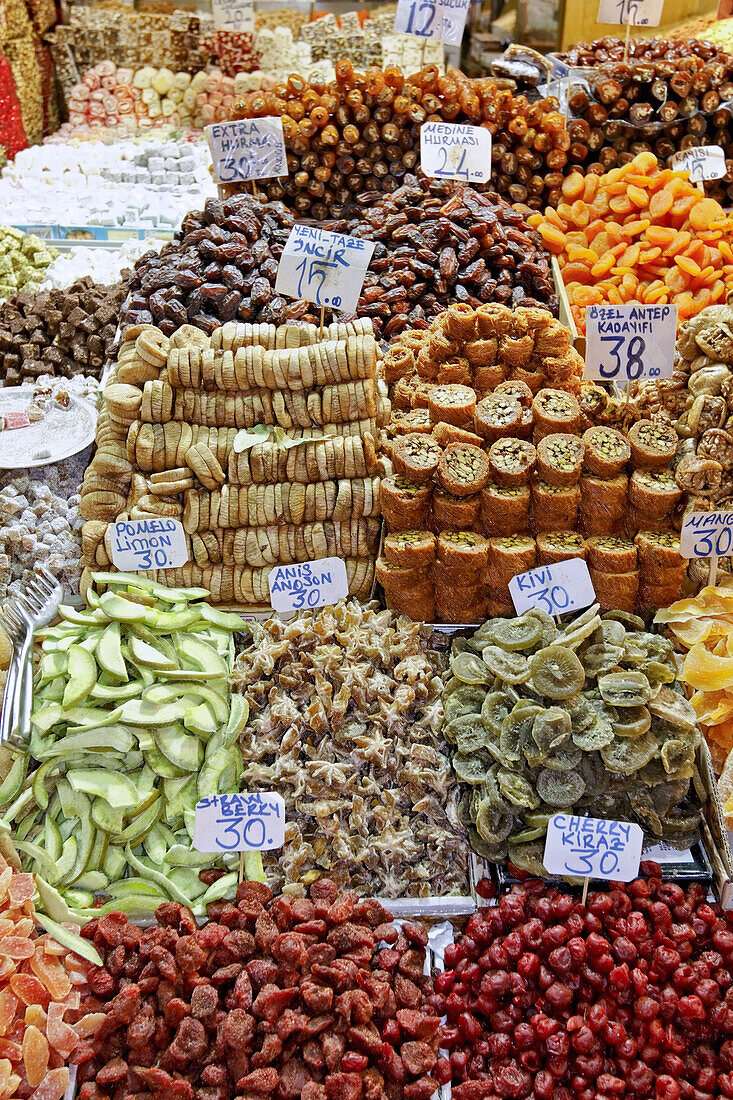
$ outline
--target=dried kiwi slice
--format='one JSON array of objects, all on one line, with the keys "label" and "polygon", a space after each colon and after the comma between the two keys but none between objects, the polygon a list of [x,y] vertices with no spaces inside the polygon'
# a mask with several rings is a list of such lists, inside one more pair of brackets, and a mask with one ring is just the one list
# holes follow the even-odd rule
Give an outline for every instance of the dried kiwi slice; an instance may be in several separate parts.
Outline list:
[{"label": "dried kiwi slice", "polygon": [[579,771],[573,769],[560,773],[541,768],[537,777],[537,792],[542,800],[553,806],[563,808],[572,806],[582,797],[586,788],[585,782]]},{"label": "dried kiwi slice", "polygon": [[567,742],[545,757],[543,767],[551,771],[561,772],[568,771],[578,768],[582,760],[582,752],[571,742]]},{"label": "dried kiwi slice", "polygon": [[[647,678],[652,689],[657,689],[665,685],[674,683],[676,678],[675,673],[668,665],[660,661],[654,659],[650,659],[643,662],[639,669]],[[654,694],[658,694],[657,690]]]},{"label": "dried kiwi slice", "polygon": [[543,839],[520,844],[510,843],[508,847],[508,860],[518,870],[540,878],[547,878],[547,873],[542,862],[545,844]]},{"label": "dried kiwi slice", "polygon": [[488,862],[497,863],[501,863],[505,860],[508,850],[506,844],[500,844],[495,846],[487,844],[480,836],[474,826],[470,825],[467,828],[468,839],[471,847],[476,854]]},{"label": "dried kiwi slice", "polygon": [[609,645],[604,642],[594,644],[585,649],[582,655],[582,660],[587,676],[596,676],[605,674],[618,665],[623,655],[623,650],[622,646]]},{"label": "dried kiwi slice", "polygon": [[580,645],[594,634],[600,625],[600,618],[597,614],[592,618],[585,621],[577,620],[568,624],[556,641],[556,644],[571,649],[577,649]]},{"label": "dried kiwi slice", "polygon": [[667,774],[673,774],[688,766],[693,764],[695,752],[693,743],[680,739],[669,739],[661,746],[661,757],[663,765]]},{"label": "dried kiwi slice", "polygon": [[528,780],[517,773],[501,767],[496,775],[501,793],[511,805],[526,809],[536,809],[540,804],[540,799]]},{"label": "dried kiwi slice", "polygon": [[651,715],[647,707],[641,706],[626,706],[618,708],[611,707],[613,731],[617,737],[637,737],[647,732],[651,726]]},{"label": "dried kiwi slice", "polygon": [[501,751],[509,761],[518,762],[522,759],[524,748],[530,739],[533,723],[537,715],[541,713],[542,709],[539,705],[530,703],[529,705],[522,705],[518,704],[502,722],[499,744]]},{"label": "dried kiwi slice", "polygon": [[542,627],[542,634],[541,643],[542,647],[548,646],[556,639],[558,632],[556,623],[552,616],[543,608],[535,607],[528,610],[523,617],[531,617],[537,619],[540,623]]},{"label": "dried kiwi slice", "polygon": [[449,723],[453,720],[466,715],[473,714],[477,715],[481,713],[486,694],[485,690],[477,685],[463,685],[444,699],[444,723]]},{"label": "dried kiwi slice", "polygon": [[620,623],[630,630],[634,630],[645,631],[645,624],[643,619],[634,614],[620,610],[611,610],[604,613],[603,619],[609,621],[616,621]]},{"label": "dried kiwi slice", "polygon": [[662,823],[649,791],[643,788],[638,788],[629,792],[629,803],[634,813],[644,825],[657,837],[662,837]]},{"label": "dried kiwi slice", "polygon": [[697,719],[693,708],[686,698],[674,690],[668,687],[663,687],[656,696],[649,704],[649,712],[656,718],[666,721],[671,726],[677,729],[695,731],[697,727]]},{"label": "dried kiwi slice", "polygon": [[526,614],[515,619],[497,620],[494,625],[494,645],[511,652],[530,649],[542,641],[543,627],[541,623],[536,617]]},{"label": "dried kiwi slice", "polygon": [[493,847],[500,843],[510,835],[513,825],[513,815],[509,813],[500,813],[491,806],[488,799],[484,799],[480,805],[475,816],[475,824],[476,830],[483,841]]},{"label": "dried kiwi slice", "polygon": [[614,738],[614,730],[609,720],[600,715],[596,714],[588,727],[583,730],[573,730],[571,736],[572,742],[576,747],[584,752],[598,751],[611,743]]},{"label": "dried kiwi slice", "polygon": [[573,650],[561,645],[550,645],[541,650],[529,659],[529,667],[533,684],[537,691],[551,699],[567,699],[576,694],[585,684],[585,675],[582,664]]},{"label": "dried kiwi slice", "polygon": [[459,779],[474,786],[482,785],[486,780],[490,768],[494,762],[489,756],[483,753],[474,753],[470,755],[457,753],[453,755],[452,764],[453,770]]},{"label": "dried kiwi slice", "polygon": [[488,645],[495,644],[494,639],[494,631],[497,621],[493,620],[486,620],[474,633],[468,640],[471,648],[480,653]]},{"label": "dried kiwi slice", "polygon": [[532,737],[539,749],[547,755],[563,745],[569,740],[571,732],[571,719],[568,711],[558,707],[550,707],[536,716],[532,725]]},{"label": "dried kiwi slice", "polygon": [[483,662],[492,674],[511,684],[518,684],[526,682],[530,675],[530,668],[527,659],[519,653],[508,652],[495,645],[486,647],[483,651]]},{"label": "dried kiwi slice", "polygon": [[622,623],[616,620],[608,619],[606,614],[602,615],[601,630],[604,642],[610,645],[623,647],[626,635],[626,631]]},{"label": "dried kiwi slice", "polygon": [[658,748],[656,739],[650,731],[638,737],[634,738],[615,737],[611,743],[600,750],[601,757],[609,770],[627,776],[637,771],[650,762],[656,753]]},{"label": "dried kiwi slice", "polygon": [[512,709],[512,702],[503,691],[492,691],[485,696],[481,711],[482,718],[496,736],[500,734],[503,722]]},{"label": "dried kiwi slice", "polygon": [[508,841],[513,844],[522,844],[531,842],[540,839],[546,835],[546,828],[525,828],[516,833],[512,833]]},{"label": "dried kiwi slice", "polygon": [[494,674],[476,654],[467,652],[458,652],[451,655],[450,664],[452,674],[465,683],[471,685],[490,684]]},{"label": "dried kiwi slice", "polygon": [[650,701],[652,694],[648,679],[643,673],[631,670],[626,670],[622,672],[608,674],[598,678],[598,688],[605,703],[619,707],[624,707],[644,705]]}]

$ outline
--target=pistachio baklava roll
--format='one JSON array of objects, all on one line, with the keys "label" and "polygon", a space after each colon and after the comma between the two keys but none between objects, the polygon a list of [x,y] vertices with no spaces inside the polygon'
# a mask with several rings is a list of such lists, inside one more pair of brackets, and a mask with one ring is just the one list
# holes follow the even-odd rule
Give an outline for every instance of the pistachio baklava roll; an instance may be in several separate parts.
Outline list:
[{"label": "pistachio baklava roll", "polygon": [[632,540],[615,536],[592,536],[587,539],[587,548],[589,567],[601,572],[616,573],[627,573],[636,570],[638,563],[638,549]]},{"label": "pistachio baklava roll", "polygon": [[632,463],[635,468],[662,468],[670,465],[676,455],[679,439],[676,431],[672,425],[648,419],[641,419],[631,426],[628,433],[628,441],[630,446]]},{"label": "pistachio baklava roll", "polygon": [[395,532],[386,536],[384,542],[384,556],[390,564],[408,568],[426,568],[435,560],[436,552],[436,538],[430,531],[425,529]]},{"label": "pistachio baklava roll", "polygon": [[578,533],[569,531],[544,532],[537,535],[536,543],[537,547],[537,566],[549,565],[576,558],[586,560],[586,546],[584,540]]},{"label": "pistachio baklava roll", "polygon": [[434,385],[428,393],[427,404],[431,419],[434,423],[445,422],[461,427],[469,427],[473,422],[476,407],[476,395],[473,389],[467,386],[454,384]]},{"label": "pistachio baklava roll", "polygon": [[531,521],[533,530],[537,532],[571,530],[576,528],[581,500],[581,490],[579,485],[557,486],[536,478],[531,487],[532,504]]},{"label": "pistachio baklava roll", "polygon": [[641,516],[654,520],[664,520],[669,516],[682,497],[682,491],[677,484],[673,473],[667,469],[634,470],[629,483],[629,502]]},{"label": "pistachio baklava roll", "polygon": [[611,479],[622,473],[631,457],[631,448],[629,442],[619,430],[606,426],[594,426],[585,431],[582,438],[585,445],[584,469],[587,474],[602,478]]},{"label": "pistachio baklava roll", "polygon": [[508,438],[503,438],[493,443],[489,449],[488,456],[491,478],[498,485],[504,487],[512,487],[528,483],[531,474],[537,460],[537,453],[533,444],[525,440]]},{"label": "pistachio baklava roll", "polygon": [[606,479],[590,475],[583,475],[580,482],[581,502],[581,525],[586,536],[616,534],[624,518],[627,505],[628,489],[628,479],[624,473],[613,478]]},{"label": "pistachio baklava roll", "polygon": [[509,536],[489,539],[490,548],[486,575],[489,586],[501,588],[517,575],[531,569],[536,565],[537,551],[535,540],[528,536]]},{"label": "pistachio baklava roll", "polygon": [[585,444],[579,436],[566,433],[551,433],[540,441],[537,448],[537,472],[540,479],[552,485],[562,486],[575,484],[579,481],[582,471],[585,452]]},{"label": "pistachio baklava roll", "polygon": [[469,444],[455,443],[447,445],[440,458],[437,469],[437,482],[444,491],[456,496],[467,496],[479,493],[489,480],[490,472],[488,455],[480,448]]},{"label": "pistachio baklava roll", "polygon": [[476,494],[469,496],[456,496],[439,489],[434,489],[432,496],[431,526],[434,531],[439,532],[445,530],[468,530],[473,529],[478,525],[481,508],[481,494]]},{"label": "pistachio baklava roll", "polygon": [[409,530],[420,529],[426,527],[432,488],[428,485],[419,485],[399,475],[386,478],[381,481],[379,495],[382,516],[389,531]]},{"label": "pistachio baklava roll", "polygon": [[529,530],[531,494],[529,485],[506,487],[499,486],[491,480],[480,493],[480,526],[482,533],[488,537],[527,534]]},{"label": "pistachio baklava roll", "polygon": [[391,455],[393,466],[396,473],[405,477],[417,484],[425,484],[431,481],[443,454],[441,446],[427,434],[412,433],[396,438],[392,444]]},{"label": "pistachio baklava roll", "polygon": [[578,434],[580,424],[580,406],[572,394],[560,389],[544,388],[535,395],[532,405],[534,417],[534,439],[536,443],[545,436],[554,433]]},{"label": "pistachio baklava roll", "polygon": [[490,442],[494,442],[501,438],[510,437],[515,438],[521,436],[523,423],[522,419],[523,409],[519,401],[515,397],[492,394],[480,400],[475,410],[475,431],[483,438]]}]

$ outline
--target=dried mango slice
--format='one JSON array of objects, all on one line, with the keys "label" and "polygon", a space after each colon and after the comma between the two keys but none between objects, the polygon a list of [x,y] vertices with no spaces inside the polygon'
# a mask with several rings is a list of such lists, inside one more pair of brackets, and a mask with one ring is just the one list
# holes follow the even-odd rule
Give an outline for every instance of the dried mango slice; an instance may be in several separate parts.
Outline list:
[{"label": "dried mango slice", "polygon": [[36,1088],[43,1080],[48,1068],[50,1051],[49,1042],[45,1035],[36,1026],[28,1026],[23,1037],[22,1047],[23,1061],[28,1082],[32,1088]]},{"label": "dried mango slice", "polygon": [[699,643],[692,647],[685,660],[684,667],[684,678],[690,686],[706,690],[716,690],[733,688],[733,658],[725,657],[719,657],[705,649],[703,645]]}]

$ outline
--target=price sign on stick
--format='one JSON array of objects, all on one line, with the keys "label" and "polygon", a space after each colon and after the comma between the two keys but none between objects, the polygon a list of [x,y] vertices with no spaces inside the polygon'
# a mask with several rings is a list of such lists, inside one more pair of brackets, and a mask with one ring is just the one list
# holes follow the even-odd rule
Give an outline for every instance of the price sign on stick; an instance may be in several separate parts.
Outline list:
[{"label": "price sign on stick", "polygon": [[292,565],[282,565],[273,568],[268,575],[271,603],[274,610],[283,613],[315,608],[335,603],[348,595],[348,582],[345,563],[341,558],[331,557]]},{"label": "price sign on stick", "polygon": [[265,117],[254,119],[212,124],[206,127],[205,131],[213,162],[215,181],[220,184],[230,184],[265,178],[287,175],[288,171],[282,121],[280,117]]},{"label": "price sign on stick", "polygon": [[710,558],[708,585],[714,585],[716,580],[718,558],[733,554],[733,511],[711,511],[709,512],[692,512],[685,516],[680,534],[680,552],[683,558]]},{"label": "price sign on stick", "polygon": [[366,272],[375,248],[375,243],[358,238],[334,233],[300,223],[294,225],[285,244],[278,269],[275,287],[276,293],[299,299],[304,299],[324,308],[329,307],[342,311],[355,312]]},{"label": "price sign on stick", "polygon": [[600,0],[597,18],[597,23],[655,27],[661,23],[664,0]]},{"label": "price sign on stick", "polygon": [[254,34],[255,24],[253,0],[212,0],[212,11],[215,29],[220,30],[227,30],[250,34]]},{"label": "price sign on stick", "polygon": [[673,155],[672,164],[675,169],[690,172],[690,182],[697,184],[709,180],[720,179],[726,175],[727,169],[724,150],[719,146],[702,146],[686,149]]},{"label": "price sign on stick", "polygon": [[180,566],[188,561],[188,548],[186,536],[181,521],[174,519],[162,518],[118,521],[112,525],[111,552],[112,563],[116,569],[125,572],[154,569],[166,569]]},{"label": "price sign on stick", "polygon": [[232,793],[212,796],[199,800],[195,808],[194,831],[194,848],[198,851],[208,853],[266,851],[281,847],[284,841],[285,805],[283,797],[275,793]]},{"label": "price sign on stick", "polygon": [[658,379],[672,377],[677,327],[677,307],[672,305],[643,305],[631,303],[624,305],[589,305],[586,309],[586,353],[584,378],[617,383],[623,386],[628,382],[646,378]]},{"label": "price sign on stick", "polygon": [[586,563],[581,559],[570,560],[534,569],[516,576],[509,581],[509,590],[518,616],[531,608],[543,608],[549,615],[557,616],[588,607],[595,602],[596,597]]},{"label": "price sign on stick", "polygon": [[428,122],[420,126],[421,158],[421,168],[427,176],[439,179],[453,179],[468,182],[486,182],[491,176],[491,134],[487,129],[477,126],[448,123]]},{"label": "price sign on stick", "polygon": [[470,0],[398,0],[394,26],[394,32],[414,35],[440,41],[449,45],[461,46]]},{"label": "price sign on stick", "polygon": [[548,825],[543,863],[549,874],[607,880],[630,881],[638,875],[644,833],[638,824],[558,813],[551,818]]}]

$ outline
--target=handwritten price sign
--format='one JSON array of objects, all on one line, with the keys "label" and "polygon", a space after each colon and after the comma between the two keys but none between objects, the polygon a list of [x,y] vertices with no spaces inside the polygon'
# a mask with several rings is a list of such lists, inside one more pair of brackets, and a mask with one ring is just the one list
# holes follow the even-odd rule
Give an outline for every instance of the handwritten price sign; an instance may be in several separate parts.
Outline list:
[{"label": "handwritten price sign", "polygon": [[448,123],[429,122],[422,125],[420,129],[421,155],[421,167],[427,176],[440,179],[455,179],[467,182],[486,182],[491,176],[491,133],[483,127]]},{"label": "handwritten price sign", "polygon": [[216,183],[227,184],[287,175],[288,171],[282,121],[278,116],[214,124],[206,127],[205,131],[213,162]]},{"label": "handwritten price sign", "polygon": [[586,310],[586,356],[584,377],[607,382],[614,381],[623,384],[645,378],[670,378],[672,373],[677,329],[677,306],[668,305],[650,306],[633,303],[625,305],[589,305]]},{"label": "handwritten price sign", "polygon": [[723,178],[727,173],[727,168],[724,150],[719,146],[702,146],[684,150],[675,154],[672,159],[672,165],[676,170],[689,171],[691,182],[696,183]]},{"label": "handwritten price sign", "polygon": [[182,523],[174,519],[142,519],[136,520],[118,521],[112,525],[111,560],[116,569],[125,572],[153,569],[166,569],[180,566],[188,561],[188,546]]},{"label": "handwritten price sign", "polygon": [[692,512],[685,516],[680,534],[680,552],[683,557],[696,559],[701,558],[729,556],[733,551],[733,512],[726,511]]},{"label": "handwritten price sign", "polygon": [[278,270],[275,287],[276,293],[312,302],[319,306],[327,306],[341,311],[356,312],[363,281],[375,248],[375,243],[358,238],[334,233],[300,223],[293,226],[284,247]]},{"label": "handwritten price sign", "polygon": [[509,582],[509,588],[516,612],[520,615],[532,608],[538,607],[555,616],[582,609],[594,603],[596,598],[586,563],[580,559],[571,559],[567,561],[537,568],[516,576]]},{"label": "handwritten price sign", "polygon": [[341,558],[331,557],[298,564],[278,566],[271,570],[268,577],[271,603],[274,610],[283,613],[315,608],[335,603],[348,595],[348,583],[345,563]]},{"label": "handwritten price sign", "polygon": [[446,44],[460,46],[462,41],[470,0],[398,0],[394,29],[395,33],[409,34],[440,41]]},{"label": "handwritten price sign", "polygon": [[600,0],[597,18],[598,23],[616,24],[638,26],[658,26],[661,22],[664,0]]},{"label": "handwritten price sign", "polygon": [[212,10],[214,25],[217,30],[228,30],[251,34],[255,32],[255,24],[253,0],[212,0]]},{"label": "handwritten price sign", "polygon": [[556,814],[549,820],[543,862],[549,874],[576,876],[604,880],[632,881],[638,874],[644,833],[638,824],[564,814]]},{"label": "handwritten price sign", "polygon": [[195,806],[194,833],[194,848],[199,851],[209,853],[245,851],[266,851],[281,847],[284,841],[285,805],[283,797],[275,793],[234,794],[210,796],[200,800]]}]

